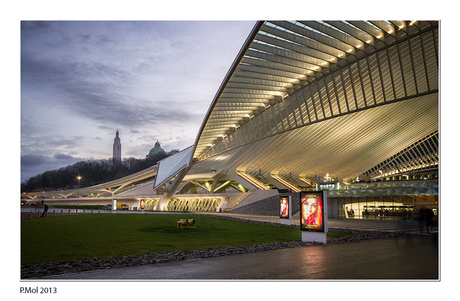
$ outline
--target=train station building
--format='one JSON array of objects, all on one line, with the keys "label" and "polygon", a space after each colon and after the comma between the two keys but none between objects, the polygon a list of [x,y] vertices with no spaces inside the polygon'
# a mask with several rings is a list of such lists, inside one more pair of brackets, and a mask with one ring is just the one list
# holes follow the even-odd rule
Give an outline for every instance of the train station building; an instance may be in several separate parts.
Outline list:
[{"label": "train station building", "polygon": [[304,190],[327,190],[329,217],[358,218],[406,218],[419,206],[427,206],[436,211],[439,204],[438,190],[439,146],[439,21],[261,21],[256,23],[212,100],[193,145],[145,170],[122,179],[73,191],[30,194],[33,198],[41,197],[51,202],[69,202],[105,203],[112,198],[128,204],[131,210],[140,209],[164,211],[228,211],[275,199],[281,194],[295,195]]}]

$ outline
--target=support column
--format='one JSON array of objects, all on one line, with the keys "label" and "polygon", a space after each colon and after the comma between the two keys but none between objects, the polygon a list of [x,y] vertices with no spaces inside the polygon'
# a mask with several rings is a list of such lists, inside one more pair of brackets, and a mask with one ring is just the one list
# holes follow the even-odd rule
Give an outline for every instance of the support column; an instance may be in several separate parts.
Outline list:
[{"label": "support column", "polygon": [[247,181],[243,178],[239,176],[236,172],[236,167],[235,167],[230,170],[228,170],[228,172],[225,178],[228,179],[232,180],[243,185],[245,187],[251,191],[257,190],[258,188],[254,186],[254,185]]},{"label": "support column", "polygon": [[114,199],[114,191],[112,194],[112,213],[116,213],[117,207],[117,201],[118,200]]},{"label": "support column", "polygon": [[189,166],[178,173],[172,183],[166,186],[166,188],[167,192],[162,195],[162,196],[156,205],[154,209],[154,210],[158,210],[163,211],[166,204],[170,201],[171,197],[175,194],[175,192],[179,186],[185,176],[190,169],[191,169],[192,165],[189,165]]}]

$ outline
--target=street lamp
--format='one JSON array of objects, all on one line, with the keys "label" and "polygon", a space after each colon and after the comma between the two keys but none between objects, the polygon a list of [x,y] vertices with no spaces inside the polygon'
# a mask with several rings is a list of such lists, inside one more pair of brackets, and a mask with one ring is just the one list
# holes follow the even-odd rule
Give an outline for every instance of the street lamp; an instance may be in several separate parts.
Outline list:
[{"label": "street lamp", "polygon": [[81,176],[77,176],[78,184],[77,188],[78,202],[78,206],[79,204],[79,198],[80,200],[79,190],[80,184]]}]

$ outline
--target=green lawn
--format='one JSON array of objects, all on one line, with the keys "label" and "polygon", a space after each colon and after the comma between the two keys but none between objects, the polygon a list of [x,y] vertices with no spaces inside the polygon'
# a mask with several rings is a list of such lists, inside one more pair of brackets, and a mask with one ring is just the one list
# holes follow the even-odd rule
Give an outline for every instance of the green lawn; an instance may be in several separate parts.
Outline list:
[{"label": "green lawn", "polygon": [[[23,264],[59,261],[132,255],[219,247],[301,240],[300,230],[296,228],[279,227],[230,221],[200,215],[180,214],[89,214],[87,215],[61,216],[36,219],[21,220],[21,260]],[[182,218],[192,218],[196,220],[197,229],[176,229],[176,222]],[[329,232],[327,236],[348,235],[344,233]]]}]

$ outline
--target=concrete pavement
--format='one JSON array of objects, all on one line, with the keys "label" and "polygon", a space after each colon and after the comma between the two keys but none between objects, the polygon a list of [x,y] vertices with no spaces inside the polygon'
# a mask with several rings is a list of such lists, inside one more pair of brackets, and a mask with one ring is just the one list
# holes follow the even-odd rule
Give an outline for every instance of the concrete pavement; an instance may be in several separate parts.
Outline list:
[{"label": "concrete pavement", "polygon": [[436,235],[417,236],[413,236],[365,241],[352,243],[331,245],[318,245],[288,249],[284,249],[253,253],[158,264],[100,270],[69,274],[49,276],[41,279],[58,280],[129,280],[261,280],[311,280],[315,279],[328,280],[430,280],[437,281],[439,277],[438,244]]}]

